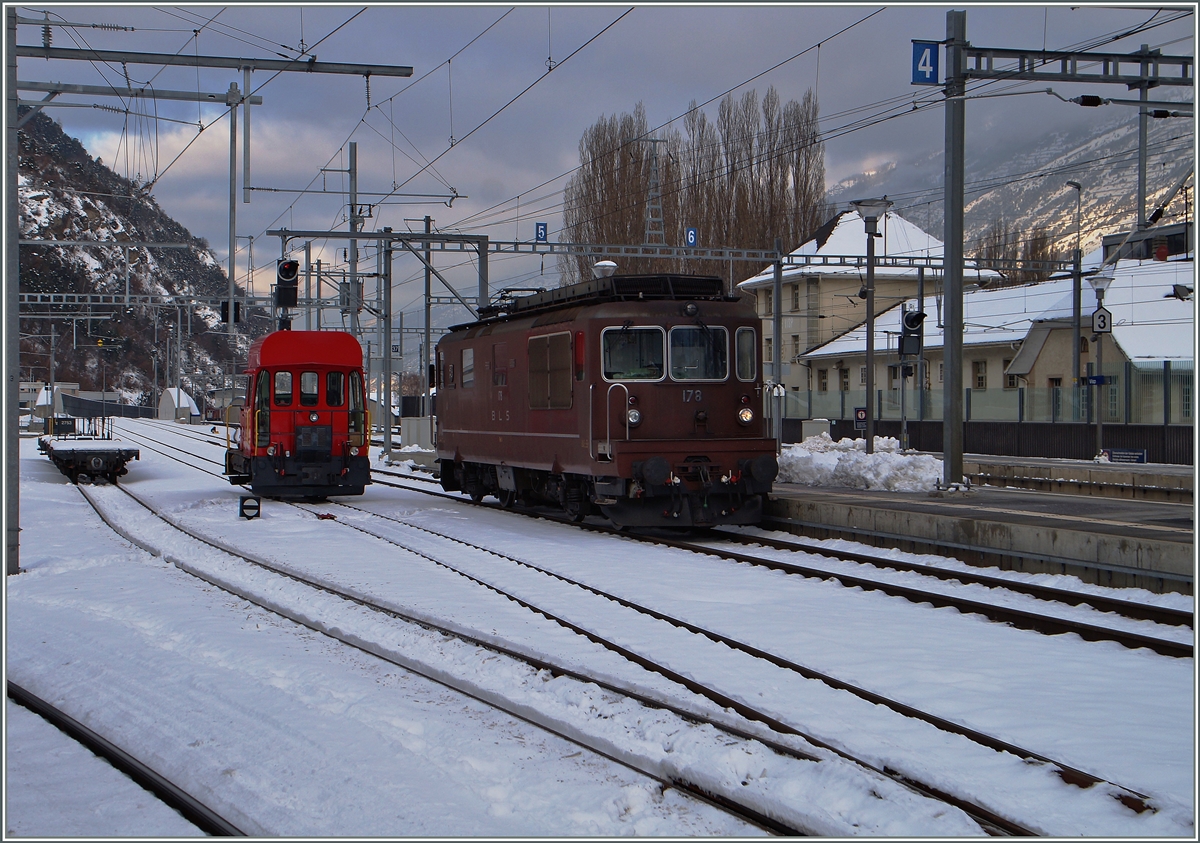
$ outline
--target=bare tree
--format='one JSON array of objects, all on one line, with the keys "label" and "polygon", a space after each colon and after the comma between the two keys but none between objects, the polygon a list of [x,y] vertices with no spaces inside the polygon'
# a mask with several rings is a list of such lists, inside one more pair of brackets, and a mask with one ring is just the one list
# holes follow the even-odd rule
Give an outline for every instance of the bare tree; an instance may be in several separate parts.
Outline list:
[{"label": "bare tree", "polygon": [[1032,283],[1048,280],[1050,271],[1025,264],[1059,260],[1059,256],[1049,231],[1043,227],[1035,227],[1028,232],[1023,232],[1001,217],[994,221],[980,238],[976,258],[984,260],[1006,260],[1020,265],[1016,268],[1001,270],[1003,280],[999,286]]},{"label": "bare tree", "polygon": [[[731,93],[720,101],[715,124],[693,103],[683,119],[683,133],[673,129],[658,136],[657,166],[666,244],[683,244],[685,227],[696,227],[700,243],[709,247],[772,248],[776,237],[782,238],[786,249],[794,248],[822,223],[829,212],[825,200],[823,149],[817,130],[817,101],[810,90],[800,102],[792,101],[783,106],[772,87],[759,103],[757,92],[749,91],[736,101]],[[564,241],[635,245],[645,242],[652,155],[644,109],[639,102],[632,115],[604,117],[586,131],[580,142],[581,167],[565,190]],[[622,270],[628,272],[675,270],[727,276],[731,284],[752,271],[715,261],[624,260]],[[590,258],[575,258],[561,262],[565,283],[589,276]]]}]

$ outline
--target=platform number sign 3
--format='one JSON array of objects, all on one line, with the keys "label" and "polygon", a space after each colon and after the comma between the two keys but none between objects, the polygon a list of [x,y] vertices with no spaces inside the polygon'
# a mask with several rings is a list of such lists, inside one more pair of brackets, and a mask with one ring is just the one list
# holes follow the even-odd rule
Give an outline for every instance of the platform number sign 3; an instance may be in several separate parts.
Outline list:
[{"label": "platform number sign 3", "polygon": [[1112,314],[1106,308],[1100,307],[1092,313],[1092,327],[1093,333],[1099,334],[1112,332]]},{"label": "platform number sign 3", "polygon": [[939,42],[921,41],[914,41],[912,43],[913,50],[912,57],[912,85],[939,85]]}]

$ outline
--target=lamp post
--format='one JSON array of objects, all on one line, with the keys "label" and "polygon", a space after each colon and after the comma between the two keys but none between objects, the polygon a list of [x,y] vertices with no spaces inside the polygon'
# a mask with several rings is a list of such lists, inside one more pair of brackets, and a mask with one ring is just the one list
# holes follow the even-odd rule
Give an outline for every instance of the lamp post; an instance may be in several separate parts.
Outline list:
[{"label": "lamp post", "polygon": [[[1111,331],[1111,325],[1103,307],[1104,293],[1113,280],[1113,276],[1106,272],[1098,272],[1089,277],[1089,282],[1093,287],[1097,300],[1097,308],[1093,315],[1093,329],[1095,333],[1096,351],[1096,375],[1102,379],[1103,375],[1102,339],[1104,334]],[[1100,380],[1096,383],[1095,401],[1094,405],[1096,421],[1096,452],[1098,456],[1103,451],[1103,413],[1101,407],[1103,398],[1107,397],[1104,381]]]},{"label": "lamp post", "polygon": [[875,427],[874,420],[874,273],[875,258],[874,240],[878,233],[878,221],[893,203],[885,197],[878,199],[855,200],[850,203],[858,212],[864,222],[867,240],[866,315],[866,454],[872,454],[874,450],[873,444]]},{"label": "lamp post", "polygon": [[1081,338],[1082,263],[1081,240],[1081,184],[1074,180],[1066,182],[1067,186],[1073,188],[1077,194],[1076,231],[1076,242],[1073,254],[1072,317],[1073,341],[1074,345],[1072,357],[1073,367],[1073,381],[1075,409],[1073,415],[1078,421],[1079,405],[1079,392],[1081,368],[1080,342]]}]

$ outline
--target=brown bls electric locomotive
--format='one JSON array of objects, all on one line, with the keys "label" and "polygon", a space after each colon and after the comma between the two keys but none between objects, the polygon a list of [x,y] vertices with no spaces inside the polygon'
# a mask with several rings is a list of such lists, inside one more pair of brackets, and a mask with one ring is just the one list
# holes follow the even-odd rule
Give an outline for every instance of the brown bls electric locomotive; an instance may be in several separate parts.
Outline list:
[{"label": "brown bls electric locomotive", "polygon": [[246,399],[240,410],[240,432],[226,452],[225,473],[233,484],[249,484],[256,494],[278,498],[318,498],[340,495],[361,495],[369,481],[368,429],[361,346],[351,334],[332,331],[281,331],[255,340],[250,349],[246,372],[249,377]]},{"label": "brown bls electric locomotive", "polygon": [[619,526],[702,526],[757,523],[762,517],[763,500],[777,474],[776,441],[767,437],[761,413],[762,395],[759,320],[751,306],[725,294],[720,278],[677,275],[612,276],[505,301],[480,310],[480,321],[454,327],[437,345],[437,450],[444,489],[464,491],[477,500],[492,494],[507,506],[518,500],[559,505],[575,520],[597,512]]}]

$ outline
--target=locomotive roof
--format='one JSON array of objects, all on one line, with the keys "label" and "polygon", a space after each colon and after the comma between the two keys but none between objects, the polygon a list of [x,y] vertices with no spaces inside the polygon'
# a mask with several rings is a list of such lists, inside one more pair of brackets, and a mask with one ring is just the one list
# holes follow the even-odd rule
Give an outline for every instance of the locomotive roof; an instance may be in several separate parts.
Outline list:
[{"label": "locomotive roof", "polygon": [[250,348],[247,364],[248,369],[286,365],[319,365],[357,367],[362,366],[362,348],[357,339],[348,333],[337,331],[277,331],[255,341]]},{"label": "locomotive roof", "polygon": [[620,301],[647,300],[689,300],[736,301],[740,296],[725,294],[723,279],[713,276],[670,274],[647,274],[643,275],[615,275],[539,292],[531,295],[504,299],[479,308],[479,321],[452,326],[450,330],[456,330],[476,324],[500,320],[516,316],[524,316],[578,305]]}]

